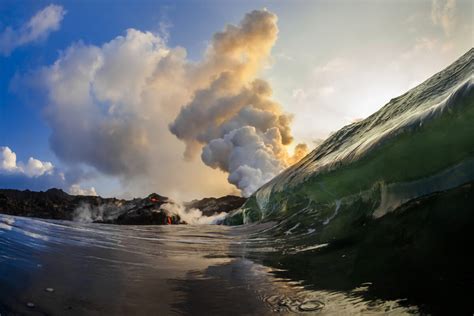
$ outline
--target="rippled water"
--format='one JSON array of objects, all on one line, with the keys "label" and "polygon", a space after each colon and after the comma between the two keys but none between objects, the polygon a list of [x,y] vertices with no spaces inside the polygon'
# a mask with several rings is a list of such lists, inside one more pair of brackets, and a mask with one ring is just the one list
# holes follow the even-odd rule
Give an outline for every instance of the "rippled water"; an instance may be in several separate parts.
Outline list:
[{"label": "rippled water", "polygon": [[287,257],[296,253],[313,251],[326,245],[315,245],[311,247],[291,246],[292,234],[291,230],[281,238],[287,238],[286,245],[282,251],[282,239],[276,239],[263,232],[275,229],[273,223],[237,227],[217,226],[120,226],[31,219],[0,215],[0,314],[63,315],[67,314],[136,315],[254,315],[302,313],[324,315],[351,315],[359,313],[368,314],[397,314],[416,311],[416,307],[405,304],[401,301],[367,298],[365,294],[371,283],[365,283],[346,291],[336,291],[311,287],[302,280],[285,276],[286,269],[278,267],[279,259],[273,260],[284,252]]}]

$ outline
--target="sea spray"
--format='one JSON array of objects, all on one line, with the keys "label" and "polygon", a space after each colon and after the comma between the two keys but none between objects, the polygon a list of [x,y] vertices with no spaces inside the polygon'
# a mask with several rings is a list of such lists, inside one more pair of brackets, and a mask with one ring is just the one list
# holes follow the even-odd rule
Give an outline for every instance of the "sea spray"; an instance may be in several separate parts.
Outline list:
[{"label": "sea spray", "polygon": [[87,203],[81,203],[81,205],[76,208],[73,213],[73,221],[84,223],[100,222],[107,221],[112,221],[116,219],[128,209],[120,203],[111,203],[97,206],[93,206]]},{"label": "sea spray", "polygon": [[[183,224],[197,225],[212,224],[219,224],[223,222],[227,215],[227,212],[217,212],[210,216],[203,215],[202,211],[196,208],[190,208],[181,203],[170,200],[166,200],[168,202],[150,209],[150,212],[155,213],[162,213],[171,218],[179,218],[178,223]],[[82,223],[103,222],[112,222],[116,220],[121,216],[134,209],[139,208],[139,205],[135,204],[123,206],[112,204],[108,204],[97,206],[92,206],[84,202],[73,211],[73,221]]]},{"label": "sea spray", "polygon": [[211,216],[205,216],[199,209],[193,208],[188,209],[183,206],[183,204],[168,203],[161,206],[161,208],[173,215],[178,215],[184,223],[192,225],[215,224],[219,224],[223,222],[227,215],[227,213],[223,212],[217,213]]}]

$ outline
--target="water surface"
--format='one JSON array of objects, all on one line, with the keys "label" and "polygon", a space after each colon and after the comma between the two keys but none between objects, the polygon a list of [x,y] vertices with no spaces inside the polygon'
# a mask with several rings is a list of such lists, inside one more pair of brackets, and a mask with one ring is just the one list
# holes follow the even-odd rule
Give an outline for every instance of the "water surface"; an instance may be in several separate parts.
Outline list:
[{"label": "water surface", "polygon": [[[325,289],[314,289],[302,280],[288,278],[285,274],[286,269],[277,267],[279,259],[273,259],[283,254],[281,246],[282,241],[264,233],[277,229],[274,223],[234,227],[211,225],[193,226],[189,225],[169,226],[120,226],[33,219],[0,215],[0,313],[4,315],[17,314],[40,315],[259,315],[302,313],[324,315],[328,314],[381,313],[397,314],[418,310],[413,306],[407,306],[396,300],[366,299],[364,295],[371,283],[366,283],[346,291],[336,291]],[[314,251],[319,247],[313,245],[311,249],[298,246],[285,247],[285,256]],[[284,235],[290,246],[292,235],[291,230]]]}]

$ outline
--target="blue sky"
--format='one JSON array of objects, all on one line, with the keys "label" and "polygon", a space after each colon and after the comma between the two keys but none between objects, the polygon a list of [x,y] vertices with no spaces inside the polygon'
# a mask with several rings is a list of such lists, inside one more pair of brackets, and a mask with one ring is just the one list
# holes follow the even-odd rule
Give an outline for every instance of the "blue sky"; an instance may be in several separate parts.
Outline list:
[{"label": "blue sky", "polygon": [[[61,162],[49,148],[48,138],[50,131],[46,123],[42,118],[42,104],[37,104],[36,93],[31,91],[21,92],[12,91],[12,81],[16,74],[24,73],[54,62],[61,50],[65,49],[73,42],[82,41],[88,44],[99,45],[121,34],[129,28],[159,32],[163,31],[163,26],[173,35],[168,39],[171,46],[186,46],[190,59],[198,59],[205,50],[207,42],[214,32],[230,22],[236,22],[253,6],[250,1],[244,2],[230,1],[223,7],[216,6],[217,1],[118,1],[55,1],[54,4],[63,6],[67,13],[61,24],[61,31],[51,33],[46,40],[19,47],[10,56],[0,59],[0,99],[0,144],[14,149],[18,160],[27,160],[30,156],[39,157],[44,161],[51,161],[57,166],[61,166]],[[9,26],[18,27],[36,13],[53,2],[51,1],[2,1],[0,8],[0,31]],[[106,194],[113,195],[118,188],[118,184],[112,179],[95,179]],[[10,182],[12,187],[26,188],[35,187],[26,181]]]},{"label": "blue sky", "polygon": [[[180,182],[174,183],[172,189],[161,184],[155,185],[127,181],[130,175],[105,172],[90,159],[72,163],[53,149],[50,142],[53,126],[46,114],[53,88],[43,89],[41,76],[35,76],[41,69],[50,67],[64,55],[68,48],[80,42],[98,48],[124,34],[130,28],[143,32],[148,31],[164,40],[168,49],[183,47],[186,52],[186,64],[201,63],[215,33],[222,30],[228,23],[238,25],[247,12],[266,8],[278,17],[278,36],[265,63],[260,66],[256,77],[266,79],[273,91],[273,99],[280,104],[283,110],[294,115],[291,129],[296,142],[288,146],[289,152],[299,141],[308,144],[311,149],[334,130],[371,114],[391,98],[404,92],[443,68],[472,47],[473,24],[472,1],[362,1],[357,5],[350,1],[74,1],[5,1],[0,2],[0,34],[5,34],[7,29],[20,30],[37,13],[52,4],[62,9],[65,13],[57,28],[14,48],[7,54],[0,54],[0,146],[9,147],[16,155],[16,161],[26,165],[13,170],[28,170],[27,160],[32,156],[42,162],[52,162],[57,173],[75,173],[70,170],[81,169],[84,176],[78,177],[78,183],[57,182],[67,190],[74,183],[85,188],[93,186],[98,193],[104,195],[141,195],[151,191],[158,191],[173,195],[179,195]],[[222,194],[233,191],[233,186],[222,185],[230,170],[218,173],[197,173],[196,177],[215,177],[215,184],[206,182],[202,189],[182,193],[183,198]],[[43,189],[39,176],[12,179],[12,169],[7,173],[0,173],[0,186]],[[198,158],[195,168],[201,168],[202,163]],[[44,186],[54,184],[54,180],[49,179]],[[176,104],[177,110],[185,104]],[[166,168],[181,168],[174,165]]]},{"label": "blue sky", "polygon": [[[58,163],[53,153],[49,150],[48,141],[49,131],[47,125],[41,118],[41,104],[35,104],[35,100],[11,91],[11,82],[16,73],[23,73],[44,65],[49,65],[55,61],[60,51],[65,49],[72,43],[80,40],[86,43],[99,45],[121,34],[128,28],[160,32],[160,22],[171,24],[169,31],[173,33],[169,40],[172,46],[179,45],[187,47],[190,58],[199,58],[206,46],[206,42],[214,32],[230,21],[237,21],[247,11],[242,6],[233,17],[222,15],[228,10],[217,10],[212,2],[201,2],[151,1],[84,1],[57,1],[53,3],[63,6],[67,12],[60,31],[52,33],[46,41],[20,47],[6,58],[0,58],[0,94],[2,102],[0,109],[0,144],[15,148],[19,159],[24,160],[33,155]],[[10,26],[19,26],[40,10],[50,4],[50,1],[2,1],[0,9],[0,29]],[[230,7],[240,7],[236,2],[230,2]]]}]

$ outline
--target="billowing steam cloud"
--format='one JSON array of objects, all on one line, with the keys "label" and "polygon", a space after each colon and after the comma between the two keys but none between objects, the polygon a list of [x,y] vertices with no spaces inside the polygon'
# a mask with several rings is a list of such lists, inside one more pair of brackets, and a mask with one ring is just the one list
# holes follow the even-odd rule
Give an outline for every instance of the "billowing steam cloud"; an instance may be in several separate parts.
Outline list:
[{"label": "billowing steam cloud", "polygon": [[[268,11],[254,11],[247,14],[239,26],[228,25],[222,32],[216,33],[201,62],[187,61],[185,50],[180,47],[170,48],[158,34],[130,29],[124,34],[101,46],[87,45],[80,42],[72,45],[62,53],[53,65],[44,68],[36,74],[44,85],[48,100],[45,116],[52,130],[50,144],[57,156],[65,163],[72,167],[88,165],[105,174],[119,177],[132,195],[153,191],[184,200],[203,196],[227,194],[233,190],[226,177],[247,195],[279,172],[294,159],[288,156],[286,146],[293,142],[290,130],[291,117],[283,112],[278,104],[271,99],[272,91],[267,82],[256,78],[258,73],[266,63],[277,36],[276,16]],[[184,162],[181,155],[184,150],[188,159],[202,151],[202,159],[211,169],[195,159]]]},{"label": "billowing steam cloud", "polygon": [[[232,190],[223,173],[207,168],[201,163],[184,163],[181,158],[183,146],[168,130],[168,125],[176,116],[180,106],[188,101],[195,88],[201,84],[194,74],[199,72],[186,60],[185,50],[181,48],[170,49],[157,34],[130,29],[123,35],[99,47],[77,43],[69,47],[54,64],[41,70],[38,74],[47,91],[48,103],[45,116],[52,130],[50,145],[58,157],[70,166],[88,165],[107,175],[119,177],[130,195],[142,195],[153,191],[179,198],[194,198],[204,195],[222,195]],[[194,181],[199,181],[200,185],[196,186]]]},{"label": "billowing steam cloud", "polygon": [[[240,26],[229,26],[222,32],[216,34],[208,50],[207,63],[215,68],[216,76],[207,87],[196,92],[192,100],[182,110],[170,127],[171,132],[186,143],[185,157],[190,158],[202,147],[201,158],[206,165],[229,172],[228,181],[239,188],[246,197],[290,164],[297,157],[289,157],[286,146],[292,142],[290,126],[291,116],[283,113],[281,107],[272,100],[272,91],[268,83],[256,77],[270,55],[270,51],[276,40],[278,31],[276,23],[277,19],[275,15],[267,11],[254,11],[246,15]],[[306,146],[299,144],[297,154],[304,155]]]}]

